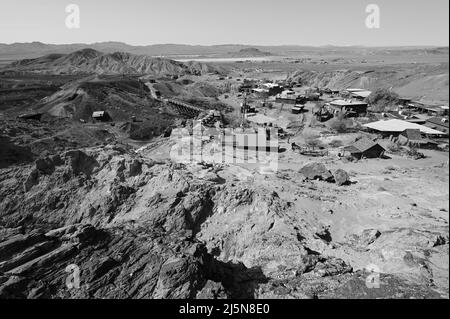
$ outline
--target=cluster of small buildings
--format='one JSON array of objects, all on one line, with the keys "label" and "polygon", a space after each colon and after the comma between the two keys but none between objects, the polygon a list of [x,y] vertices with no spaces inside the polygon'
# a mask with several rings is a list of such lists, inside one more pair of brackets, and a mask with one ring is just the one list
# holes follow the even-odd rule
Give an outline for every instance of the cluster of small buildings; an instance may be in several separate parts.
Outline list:
[{"label": "cluster of small buildings", "polygon": [[272,96],[278,94],[283,91],[283,87],[276,83],[272,83],[268,82],[269,83],[264,83],[257,87],[252,89],[252,92],[258,94],[264,94],[268,96]]},{"label": "cluster of small buildings", "polygon": [[[438,149],[438,143],[430,137],[437,137],[442,136],[442,133],[419,125],[410,125],[411,123],[398,120],[389,120],[387,121],[380,121],[363,125],[369,128],[374,132],[381,133],[385,136],[389,135],[390,140],[404,146],[423,149]],[[383,157],[386,150],[377,142],[366,137],[363,137],[352,144],[341,148],[342,152],[341,156],[344,156],[348,154],[357,159],[366,158],[378,158]]]},{"label": "cluster of small buildings", "polygon": [[448,116],[449,114],[449,107],[444,105],[431,105],[416,101],[406,100],[407,102],[400,105],[400,109],[405,110],[410,110],[420,114],[425,114],[429,116]]},{"label": "cluster of small buildings", "polygon": [[297,93],[297,92],[290,90],[285,90],[275,96],[275,102],[278,103],[284,104],[299,105],[303,105],[306,103],[307,99],[305,95]]},{"label": "cluster of small buildings", "polygon": [[[449,134],[448,106],[429,105],[406,98],[400,98],[397,107],[397,111],[388,111],[384,113],[373,113],[368,117],[376,117],[380,120],[362,125],[362,130],[368,132],[377,134],[379,138],[387,138],[399,144],[416,148],[424,148],[435,149],[441,142],[448,143],[447,139]],[[367,117],[370,113],[370,106],[367,101],[372,91],[360,88],[349,88],[344,90],[312,88],[305,88],[301,89],[281,83],[254,83],[248,92],[265,100],[269,95],[274,103],[290,105],[292,114],[299,114],[303,112],[307,101],[319,100],[323,95],[324,104],[318,104],[312,110],[314,116],[322,122],[327,121],[338,114],[347,117]],[[379,143],[367,138],[363,138],[341,149],[344,153],[348,153],[356,158],[383,157],[385,150]],[[249,123],[256,127],[276,127],[276,120],[264,114],[259,114],[254,110],[244,116]]]},{"label": "cluster of small buildings", "polygon": [[[386,112],[381,114],[384,118],[401,120],[409,123],[422,125],[440,132],[439,135],[449,135],[449,107],[444,105],[432,105],[416,101],[406,98],[400,98],[397,111]],[[344,96],[347,98],[336,99],[326,104],[329,110],[335,114],[339,112],[343,114],[347,117],[355,117],[362,116],[367,114],[369,105],[365,102],[372,92],[366,89],[351,88],[338,92],[339,96]],[[329,89],[325,93],[332,94],[338,93]],[[403,122],[394,122],[398,124]],[[400,127],[405,127],[405,124]]]},{"label": "cluster of small buildings", "polygon": [[213,126],[220,127],[222,124],[222,115],[219,111],[215,110],[211,110],[199,121],[203,124],[207,126]]}]

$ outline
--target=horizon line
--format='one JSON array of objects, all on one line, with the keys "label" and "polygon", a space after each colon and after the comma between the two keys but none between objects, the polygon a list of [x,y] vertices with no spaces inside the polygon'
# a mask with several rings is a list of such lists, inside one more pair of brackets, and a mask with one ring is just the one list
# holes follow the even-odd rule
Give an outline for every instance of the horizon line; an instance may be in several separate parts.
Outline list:
[{"label": "horizon line", "polygon": [[92,45],[110,43],[116,43],[134,47],[145,47],[163,45],[170,45],[195,46],[209,47],[220,46],[244,46],[283,47],[308,47],[315,48],[332,47],[349,48],[353,47],[364,48],[393,48],[416,47],[439,47],[448,48],[450,44],[415,44],[393,45],[373,45],[375,46],[368,45],[354,44],[350,45],[336,44],[324,44],[320,45],[302,44],[249,44],[237,43],[197,44],[175,43],[165,43],[143,44],[131,44],[124,42],[120,41],[108,40],[100,41],[88,43],[89,42],[56,43],[52,43],[39,41],[17,42],[0,42],[1,45],[30,44],[37,43],[47,45]]}]

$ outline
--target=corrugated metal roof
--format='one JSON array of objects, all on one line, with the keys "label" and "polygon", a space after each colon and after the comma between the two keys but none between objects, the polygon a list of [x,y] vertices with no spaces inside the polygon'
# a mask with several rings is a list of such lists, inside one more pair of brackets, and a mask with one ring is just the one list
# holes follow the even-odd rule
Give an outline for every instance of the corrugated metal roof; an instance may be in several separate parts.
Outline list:
[{"label": "corrugated metal roof", "polygon": [[345,145],[344,150],[349,152],[352,153],[360,153],[361,151],[352,145],[348,145],[350,146],[346,146]]},{"label": "corrugated metal roof", "polygon": [[252,90],[259,93],[265,93],[270,92],[266,89],[258,88],[256,88],[254,89]]},{"label": "corrugated metal roof", "polygon": [[356,92],[366,91],[365,89],[357,88],[348,88],[350,89],[346,89],[346,91],[351,93]]},{"label": "corrugated metal roof", "polygon": [[366,103],[354,101],[338,100],[333,100],[335,101],[331,101],[330,104],[336,106],[365,106],[368,104]]},{"label": "corrugated metal roof", "polygon": [[448,119],[444,118],[435,117],[427,119],[427,122],[434,124],[443,126],[448,128],[449,126],[449,124]]},{"label": "corrugated metal roof", "polygon": [[365,127],[373,129],[378,131],[385,132],[402,132],[408,129],[416,129],[420,130],[423,134],[437,135],[441,135],[445,134],[443,132],[426,127],[426,126],[397,119],[392,119],[388,120],[383,120],[362,125]]},{"label": "corrugated metal roof", "polygon": [[369,91],[356,91],[358,92],[353,92],[352,95],[359,97],[366,98],[373,92]]},{"label": "corrugated metal roof", "polygon": [[265,86],[271,88],[279,87],[279,85],[274,83],[264,83],[266,84],[262,84]]},{"label": "corrugated metal roof", "polygon": [[379,144],[367,138],[363,137],[350,146],[356,149],[360,152],[364,152]]},{"label": "corrugated metal roof", "polygon": [[92,117],[103,117],[105,115],[105,111],[94,111],[92,115]]}]

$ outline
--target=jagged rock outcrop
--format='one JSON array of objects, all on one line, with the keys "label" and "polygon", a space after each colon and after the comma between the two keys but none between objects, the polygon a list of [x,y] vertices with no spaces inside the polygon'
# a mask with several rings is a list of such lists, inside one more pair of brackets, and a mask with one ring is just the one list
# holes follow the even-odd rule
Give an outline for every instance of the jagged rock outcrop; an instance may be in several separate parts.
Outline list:
[{"label": "jagged rock outcrop", "polygon": [[314,180],[316,179],[326,181],[332,181],[333,176],[329,170],[328,170],[324,164],[316,162],[312,162],[305,165],[300,169],[300,173],[304,175],[305,179]]},{"label": "jagged rock outcrop", "polygon": [[[334,248],[334,242],[327,225],[320,223],[306,212],[299,212],[295,205],[280,196],[277,192],[246,179],[228,181],[220,176],[221,167],[157,162],[139,155],[118,144],[68,151],[52,156],[43,156],[31,164],[3,170],[0,188],[0,296],[4,298],[256,298],[270,297],[283,298],[320,298],[328,296],[353,280],[357,275],[350,264],[329,254]],[[383,234],[368,232],[357,239],[366,246],[381,243]],[[442,244],[446,239],[435,238],[430,247]],[[72,281],[74,274],[79,274],[80,282]]]},{"label": "jagged rock outcrop", "polygon": [[347,185],[350,181],[349,175],[348,174],[345,170],[341,169],[338,169],[333,172],[333,176],[335,183],[339,186],[343,185]]}]

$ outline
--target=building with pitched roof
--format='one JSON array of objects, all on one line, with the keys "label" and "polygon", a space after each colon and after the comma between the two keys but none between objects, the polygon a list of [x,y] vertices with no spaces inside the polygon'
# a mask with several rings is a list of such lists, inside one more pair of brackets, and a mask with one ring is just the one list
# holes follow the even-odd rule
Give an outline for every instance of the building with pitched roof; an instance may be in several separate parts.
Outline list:
[{"label": "building with pitched roof", "polygon": [[425,125],[426,126],[432,129],[435,129],[444,133],[447,135],[449,134],[449,121],[447,117],[433,117],[428,119],[427,118]]},{"label": "building with pitched roof", "polygon": [[427,138],[424,138],[421,133],[420,130],[416,129],[407,129],[401,133],[398,138],[398,143],[402,145],[406,145],[411,147],[422,148],[436,148],[438,144],[435,142]]},{"label": "building with pitched roof", "polygon": [[352,144],[343,148],[344,154],[345,156],[345,152],[349,152],[352,156],[358,159],[365,158],[378,158],[384,155],[385,149],[379,144],[367,138],[363,137]]},{"label": "building with pitched roof", "polygon": [[407,129],[417,129],[423,134],[429,135],[440,136],[447,134],[432,128],[426,126],[397,119],[391,119],[387,120],[383,120],[369,123],[362,125],[369,129],[383,134],[384,135],[394,135],[396,136]]},{"label": "building with pitched roof", "polygon": [[98,121],[105,122],[110,121],[112,120],[110,116],[107,111],[94,111],[92,114],[92,118],[94,121]]},{"label": "building with pitched roof", "polygon": [[361,114],[365,114],[367,111],[368,104],[363,102],[354,101],[348,100],[334,100],[329,103],[330,105],[335,111],[342,112],[346,111],[349,116],[357,116]]}]

